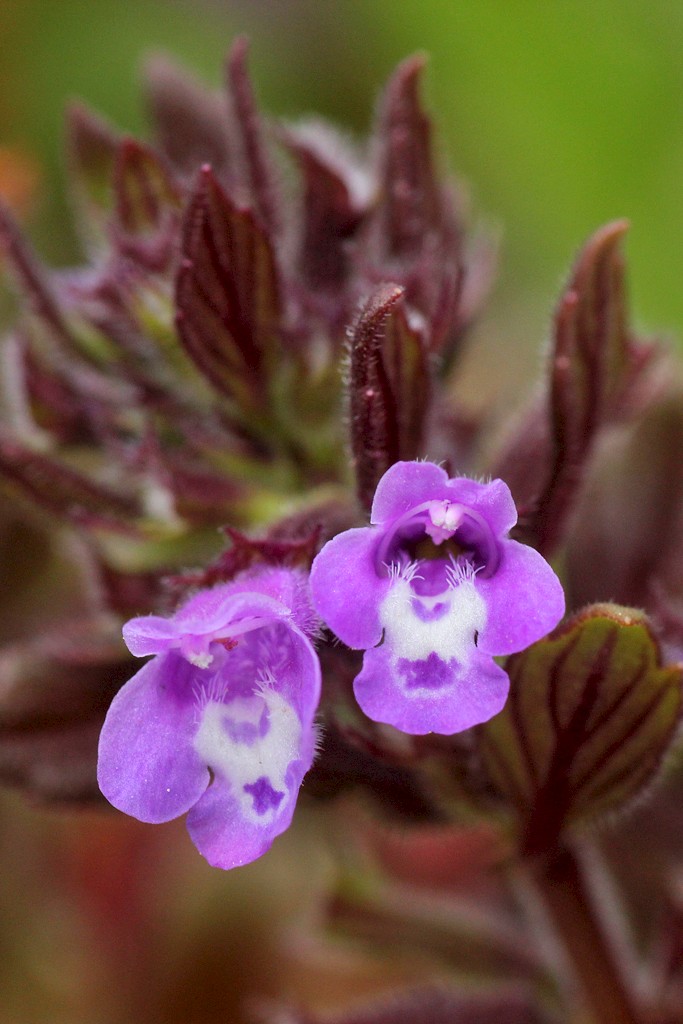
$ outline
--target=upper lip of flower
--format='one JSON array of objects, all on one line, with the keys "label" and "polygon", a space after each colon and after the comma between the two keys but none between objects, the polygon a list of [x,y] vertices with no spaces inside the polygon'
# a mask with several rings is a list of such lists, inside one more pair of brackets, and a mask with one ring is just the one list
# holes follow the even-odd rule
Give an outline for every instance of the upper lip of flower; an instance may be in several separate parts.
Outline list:
[{"label": "upper lip of flower", "polygon": [[496,573],[500,558],[499,546],[486,520],[480,513],[468,506],[445,499],[439,500],[432,499],[414,506],[393,521],[383,534],[375,555],[375,566],[379,575],[386,574],[388,566],[393,563],[392,552],[400,542],[401,533],[410,523],[423,524],[425,533],[438,545],[455,536],[466,521],[474,524],[476,535],[476,569],[483,579]]}]

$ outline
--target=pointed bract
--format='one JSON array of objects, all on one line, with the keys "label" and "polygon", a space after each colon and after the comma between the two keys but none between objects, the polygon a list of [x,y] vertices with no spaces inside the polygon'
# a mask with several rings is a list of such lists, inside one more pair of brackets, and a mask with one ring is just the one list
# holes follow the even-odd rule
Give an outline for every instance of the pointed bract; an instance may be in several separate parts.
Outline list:
[{"label": "pointed bract", "polygon": [[116,203],[116,215],[122,228],[133,235],[159,231],[170,212],[179,211],[181,194],[169,173],[153,150],[133,139],[125,139],[117,149],[113,178]]},{"label": "pointed bract", "polygon": [[350,335],[349,399],[351,430],[351,446],[356,474],[358,496],[363,506],[369,509],[378,481],[391,465],[400,460],[413,458],[420,454],[425,413],[428,407],[431,385],[424,343],[421,334],[409,326],[403,301],[404,289],[393,285],[386,285],[376,291],[363,308]]},{"label": "pointed bract", "polygon": [[159,147],[175,169],[186,180],[192,180],[203,163],[209,164],[218,180],[225,184],[234,179],[234,161],[229,150],[227,109],[222,96],[208,92],[183,69],[179,68],[164,55],[156,55],[147,62],[145,69],[146,92]]},{"label": "pointed bract", "polygon": [[649,369],[656,349],[652,346],[635,342],[627,326],[624,265],[619,246],[629,224],[624,220],[607,224],[590,238],[580,253],[555,314],[553,347],[548,369],[548,395],[531,410],[495,465],[496,471],[506,475],[509,465],[516,498],[525,510],[526,531],[544,553],[552,552],[562,539],[567,518],[578,495],[596,438],[606,423],[629,416],[648,394],[638,395],[638,385]]},{"label": "pointed bract", "polygon": [[119,140],[118,133],[99,115],[80,103],[74,103],[67,109],[66,126],[67,157],[70,173],[70,179],[79,214],[78,225],[86,246],[94,248],[95,253],[104,248],[107,240],[106,226],[110,218],[113,204],[114,167]]},{"label": "pointed bract", "polygon": [[435,171],[431,143],[430,121],[421,109],[419,97],[420,78],[425,64],[424,57],[414,56],[402,62],[391,77],[381,103],[378,130],[380,145],[381,216],[384,228],[383,236],[388,256],[397,258],[410,257],[420,250],[428,234],[442,227],[443,208],[441,186]]},{"label": "pointed bract", "polygon": [[181,263],[176,282],[177,326],[186,349],[199,368],[218,391],[248,410],[268,404],[267,368],[277,342],[281,314],[279,284],[271,243],[251,211],[237,207],[217,182],[210,168],[205,167],[201,172],[194,194],[185,214]]},{"label": "pointed bract", "polygon": [[324,125],[310,125],[288,128],[283,134],[285,144],[298,163],[303,181],[301,201],[301,227],[299,245],[299,262],[302,276],[313,289],[340,290],[347,281],[352,265],[349,241],[359,226],[366,211],[367,197],[354,194],[353,184],[363,173],[351,164],[343,165],[340,156],[341,144]]},{"label": "pointed bract", "polygon": [[227,86],[234,122],[234,126],[241,149],[242,165],[242,179],[249,202],[255,211],[262,226],[272,238],[277,236],[281,227],[281,214],[275,169],[266,145],[261,118],[254,96],[248,71],[247,61],[249,45],[245,37],[239,37],[233,44],[227,63]]}]

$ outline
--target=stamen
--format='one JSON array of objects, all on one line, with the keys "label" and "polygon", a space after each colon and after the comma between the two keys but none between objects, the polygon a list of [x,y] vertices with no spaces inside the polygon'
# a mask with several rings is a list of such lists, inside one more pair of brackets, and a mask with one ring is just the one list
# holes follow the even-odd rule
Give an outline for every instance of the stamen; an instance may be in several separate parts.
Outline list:
[{"label": "stamen", "polygon": [[388,565],[385,564],[390,580],[394,583],[400,580],[404,580],[411,583],[414,579],[424,579],[424,577],[417,574],[421,564],[420,559],[403,565],[399,562],[393,562]]},{"label": "stamen", "polygon": [[447,583],[450,589],[454,589],[464,583],[473,581],[476,576],[481,572],[483,567],[475,567],[468,559],[460,558],[456,559],[451,554],[450,559],[450,564],[446,566],[445,573]]}]

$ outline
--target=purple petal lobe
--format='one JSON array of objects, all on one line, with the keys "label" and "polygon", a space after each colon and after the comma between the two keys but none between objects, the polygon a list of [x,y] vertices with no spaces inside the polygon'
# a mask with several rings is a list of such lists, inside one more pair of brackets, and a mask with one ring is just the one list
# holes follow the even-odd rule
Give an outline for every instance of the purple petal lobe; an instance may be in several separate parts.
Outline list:
[{"label": "purple petal lobe", "polygon": [[149,615],[132,619],[124,625],[122,633],[125,643],[132,654],[138,657],[142,657],[152,654],[159,654],[170,649],[177,640],[179,635],[179,631],[174,621],[155,615]]},{"label": "purple petal lobe", "polygon": [[98,781],[103,794],[117,808],[143,821],[155,823],[171,820],[188,810],[200,797],[209,783],[209,771],[190,743],[196,728],[196,710],[192,687],[193,668],[182,658],[172,653],[160,656],[147,664],[119,691],[109,710],[100,736],[98,770]]},{"label": "purple petal lobe", "polygon": [[262,776],[253,783],[245,784],[243,787],[244,792],[250,794],[253,799],[253,806],[256,813],[261,815],[272,809],[276,809],[280,804],[286,793],[274,789],[266,776]]},{"label": "purple petal lobe", "polygon": [[300,780],[293,776],[292,783],[276,808],[265,810],[266,824],[259,824],[259,815],[249,794],[241,794],[248,798],[251,808],[249,816],[242,817],[242,804],[226,781],[218,777],[188,814],[187,827],[193,842],[199,851],[212,866],[227,869],[250,863],[267,852],[275,838],[288,828],[293,816]]},{"label": "purple petal lobe", "polygon": [[446,472],[440,467],[430,462],[397,462],[384,474],[377,487],[371,513],[371,524],[386,523],[403,515],[413,507],[432,498],[450,498],[447,490],[448,478]]},{"label": "purple petal lobe", "polygon": [[501,546],[501,562],[494,576],[477,580],[477,588],[489,610],[487,623],[479,636],[479,650],[492,655],[503,655],[519,651],[543,637],[558,624],[565,611],[565,600],[561,583],[545,559],[534,549],[511,540],[505,540]]},{"label": "purple petal lobe", "polygon": [[454,478],[447,483],[453,494],[453,500],[472,509],[485,519],[489,528],[495,535],[502,537],[518,522],[517,510],[510,489],[504,481],[496,479],[488,483],[483,483],[466,478]]},{"label": "purple petal lobe", "polygon": [[[211,701],[204,708],[200,727],[195,740],[195,748],[211,767],[215,777],[214,783],[187,818],[189,831],[200,852],[214,865],[226,868],[249,862],[262,854],[290,823],[301,779],[310,765],[313,751],[309,744],[306,759],[302,760],[302,725],[295,711],[272,686],[264,686],[260,694],[238,699],[228,705]],[[265,708],[268,726],[248,738],[235,738],[234,721],[262,723]],[[231,726],[226,727],[228,714]]]},{"label": "purple petal lobe", "polygon": [[387,723],[407,733],[420,735],[432,732],[448,735],[464,730],[489,719],[504,707],[509,688],[508,675],[490,658],[475,651],[466,667],[454,659],[446,662],[433,653],[425,659],[411,662],[407,658],[394,663],[382,647],[366,651],[362,670],[354,684],[354,691],[360,707],[373,720]]},{"label": "purple petal lobe", "polygon": [[382,631],[379,616],[379,604],[389,588],[389,578],[378,576],[375,566],[375,554],[379,536],[375,530],[368,528],[350,530],[338,535],[328,542],[313,563],[310,581],[314,602],[321,617],[343,642],[354,649],[365,649],[380,642]]}]

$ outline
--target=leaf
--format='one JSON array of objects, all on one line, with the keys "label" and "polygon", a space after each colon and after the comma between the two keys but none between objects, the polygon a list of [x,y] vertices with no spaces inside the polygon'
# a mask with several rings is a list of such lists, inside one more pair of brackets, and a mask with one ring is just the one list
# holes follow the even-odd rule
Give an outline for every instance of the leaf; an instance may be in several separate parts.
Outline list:
[{"label": "leaf", "polygon": [[71,354],[76,351],[76,346],[45,273],[7,208],[0,201],[0,256],[4,255],[30,310],[46,330],[50,337],[63,351]]},{"label": "leaf", "polygon": [[430,384],[422,336],[409,326],[403,302],[404,289],[396,285],[384,285],[376,291],[363,308],[351,335],[349,394],[350,398],[351,442],[359,499],[365,508],[370,508],[378,480],[398,459],[414,459],[420,452],[423,424],[429,398]]},{"label": "leaf", "polygon": [[116,521],[134,520],[141,512],[137,502],[131,494],[100,483],[55,458],[32,449],[7,433],[0,434],[0,476],[19,487],[24,494],[39,507],[55,515],[72,518],[85,514],[102,515]]},{"label": "leaf", "polygon": [[175,169],[185,177],[193,177],[201,165],[209,163],[218,179],[226,183],[233,176],[229,149],[227,115],[223,97],[208,92],[186,72],[162,55],[156,55],[148,61],[145,70],[147,100],[150,107],[159,147]]},{"label": "leaf", "polygon": [[388,83],[381,105],[377,132],[381,147],[380,178],[382,189],[380,216],[383,222],[383,236],[388,254],[395,257],[412,256],[421,250],[426,232],[439,229],[443,210],[441,187],[436,174],[431,149],[431,123],[420,107],[419,86],[425,60],[419,55],[401,62]]},{"label": "leaf", "polygon": [[431,398],[431,380],[423,336],[409,324],[405,302],[399,299],[389,310],[383,326],[383,337],[381,347],[381,355],[393,396],[399,443],[399,458],[407,460],[416,459],[421,453],[425,418]]},{"label": "leaf", "polygon": [[573,497],[581,480],[584,464],[598,430],[610,414],[623,387],[630,360],[631,343],[626,324],[624,265],[620,250],[621,241],[629,222],[621,220],[606,225],[595,233],[581,252],[555,314],[553,350],[549,370],[550,466],[537,503],[534,527],[540,549],[545,552],[554,549]]},{"label": "leaf", "polygon": [[572,603],[576,606],[609,596],[618,602],[653,609],[653,597],[662,584],[674,594],[678,593],[683,554],[683,463],[680,456],[683,449],[683,392],[677,390],[653,406],[630,431],[620,431],[609,437],[597,453],[573,517],[566,558],[566,576]]},{"label": "leaf", "polygon": [[183,258],[176,280],[177,327],[188,353],[210,382],[223,394],[234,399],[243,409],[268,408],[267,365],[276,354],[281,316],[280,290],[271,243],[251,211],[237,207],[221,188],[209,167],[205,165],[185,215],[182,249]]},{"label": "leaf", "polygon": [[308,571],[319,546],[320,528],[315,529],[306,535],[296,539],[252,538],[231,527],[225,527],[223,531],[231,543],[231,547],[203,569],[168,578],[167,583],[170,588],[183,593],[192,588],[208,587],[227,582],[254,565],[282,565],[292,567],[304,567]]},{"label": "leaf", "polygon": [[605,424],[631,420],[650,406],[663,392],[666,369],[659,345],[637,341],[628,329],[624,263],[619,246],[629,223],[622,220],[605,225],[590,238],[579,255],[555,313],[553,346],[548,366],[547,392],[532,404],[520,425],[509,437],[490,469],[493,476],[501,476],[511,487],[526,538],[547,556],[564,540],[566,524],[580,490],[596,442]]},{"label": "leaf", "polygon": [[654,779],[673,738],[681,714],[683,665],[662,666],[660,650],[645,614],[613,605],[596,605],[582,611],[547,637],[506,661],[511,683],[510,697],[504,711],[478,730],[480,751],[493,784],[517,812],[524,851],[531,854],[554,848],[564,830],[585,824],[627,806]]},{"label": "leaf", "polygon": [[283,134],[284,143],[297,161],[303,180],[301,215],[302,222],[299,261],[304,278],[312,288],[332,289],[341,287],[349,274],[350,266],[349,241],[358,227],[366,211],[366,199],[353,193],[352,183],[361,173],[343,151],[342,141],[333,136],[331,130],[322,124],[308,124],[295,128],[289,128]]},{"label": "leaf", "polygon": [[124,230],[133,234],[157,231],[162,227],[169,213],[179,210],[181,197],[179,190],[159,158],[153,150],[133,139],[124,139],[117,150],[113,178],[115,192],[117,217]]},{"label": "leaf", "polygon": [[263,129],[252,88],[247,65],[249,44],[245,37],[238,37],[233,44],[227,63],[227,85],[234,121],[234,128],[241,147],[243,179],[247,187],[250,200],[262,225],[272,236],[278,233],[281,223],[280,204],[274,169],[265,143]]},{"label": "leaf", "polygon": [[379,200],[368,222],[367,243],[369,276],[371,281],[391,280],[405,287],[407,302],[425,318],[425,342],[429,351],[442,354],[448,367],[457,351],[457,344],[486,284],[487,271],[483,247],[471,251],[468,268],[464,261],[465,205],[459,191],[442,182],[432,151],[431,122],[421,107],[419,91],[425,60],[415,55],[400,64],[387,85],[380,107],[376,128],[378,158]]},{"label": "leaf", "polygon": [[114,198],[113,191],[114,167],[119,140],[118,133],[99,115],[80,103],[72,103],[67,110],[66,126],[67,157],[70,173],[69,178],[73,186],[77,205],[80,211],[79,225],[86,244],[97,250],[102,248],[106,241],[106,226],[112,211]]}]

